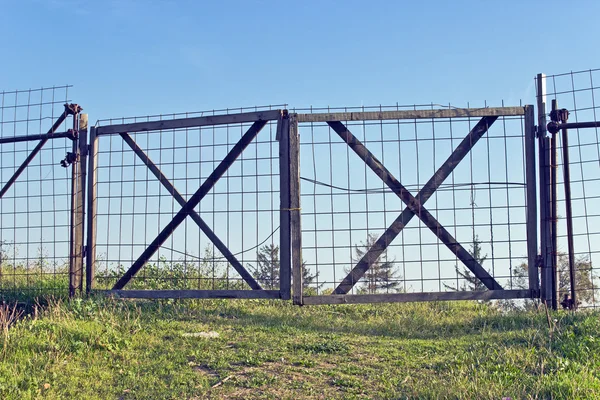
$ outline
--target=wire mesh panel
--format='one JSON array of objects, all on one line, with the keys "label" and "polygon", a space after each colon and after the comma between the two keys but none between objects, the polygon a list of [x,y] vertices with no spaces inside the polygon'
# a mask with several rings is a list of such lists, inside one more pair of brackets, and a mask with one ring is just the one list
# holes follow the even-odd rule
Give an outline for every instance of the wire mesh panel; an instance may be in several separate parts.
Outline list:
[{"label": "wire mesh panel", "polygon": [[[568,148],[573,229],[572,237],[573,241],[575,274],[575,286],[577,290],[577,300],[581,302],[580,307],[598,307],[600,298],[598,277],[600,272],[600,192],[600,138],[598,128],[568,129]],[[546,113],[550,113],[553,99],[559,109],[567,109],[569,113],[568,122],[583,122],[598,121],[600,114],[600,69],[545,76],[545,83],[547,96]],[[559,302],[569,293],[570,286],[568,250],[568,240],[564,178],[565,165],[563,155],[563,136],[559,131],[555,136],[557,144],[556,196],[557,204],[557,224],[556,263],[558,271],[558,285],[557,289]]]},{"label": "wire mesh panel", "polygon": [[[65,105],[69,100],[69,85],[31,90],[0,92],[0,299],[29,299],[40,294],[68,295],[69,281],[69,257],[72,179],[70,169],[61,167],[60,162],[73,147],[72,140],[63,137],[49,140],[37,151],[40,140],[29,140],[34,136],[47,134],[53,125],[59,125],[65,112]],[[60,129],[64,132],[73,125],[69,118]]]},{"label": "wire mesh panel", "polygon": [[[379,107],[355,109],[299,111],[302,236],[302,259],[304,267],[304,292],[306,296],[327,294],[385,294],[459,292],[477,292],[492,289],[513,290],[512,297],[529,297],[527,229],[527,199],[523,107],[471,109],[467,110],[423,108]],[[477,278],[475,273],[462,262],[460,257],[473,259],[490,275],[489,285]],[[421,201],[414,216],[408,215],[406,202],[401,199],[407,192]],[[444,296],[422,297],[396,296],[397,300],[435,300]],[[361,275],[353,275],[360,262],[369,262],[369,268]],[[379,239],[385,248],[369,259],[369,251],[377,247]],[[461,146],[467,150],[461,162],[456,151]],[[361,161],[361,142],[368,151]]]},{"label": "wire mesh panel", "polygon": [[[282,111],[266,109],[239,110],[240,114],[204,113],[102,121],[96,129],[98,137],[95,171],[95,236],[94,289],[117,289],[124,276],[146,251],[152,253],[126,284],[129,295],[135,291],[169,291],[167,297],[183,297],[185,290],[194,290],[192,297],[211,296],[207,291],[236,291],[249,289],[280,290],[280,199],[278,121]],[[171,232],[169,227],[183,207],[196,194],[201,201]],[[242,142],[247,141],[239,156],[216,177],[216,173]],[[159,120],[160,128],[155,124],[138,131],[132,127]],[[155,246],[153,241],[162,235],[164,241]],[[185,126],[164,129],[162,123],[172,126]],[[247,271],[251,278],[244,278],[243,270]],[[248,138],[254,129],[256,138]],[[243,117],[252,113],[260,117]]]}]

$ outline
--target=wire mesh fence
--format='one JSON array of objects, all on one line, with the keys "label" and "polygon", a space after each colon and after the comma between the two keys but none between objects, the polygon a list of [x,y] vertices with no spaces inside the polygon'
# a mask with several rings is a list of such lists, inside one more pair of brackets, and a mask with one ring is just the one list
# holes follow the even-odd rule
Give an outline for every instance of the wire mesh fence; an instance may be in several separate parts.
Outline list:
[{"label": "wire mesh fence", "polygon": [[[19,175],[18,170],[39,144],[39,140],[18,141],[22,137],[45,134],[65,111],[65,103],[69,102],[69,85],[48,88],[0,92],[0,293],[0,298],[29,298],[42,293],[64,295],[68,293],[69,282],[68,275],[70,237],[71,183],[71,170],[60,167],[60,162],[72,147],[72,141],[66,138],[49,140]],[[72,124],[68,118],[60,129],[66,131]]]},{"label": "wire mesh fence", "polygon": [[[330,294],[406,207],[402,201],[349,147],[327,123],[321,122],[300,123],[300,159],[302,222],[302,255],[308,281],[307,294]],[[527,256],[525,153],[523,115],[501,116],[434,193],[424,206],[489,273],[505,289],[527,289]],[[447,118],[341,121],[407,189],[415,196],[482,118]],[[402,230],[352,290],[352,294],[379,293],[411,293],[457,291],[477,291],[487,289],[416,215]],[[321,113],[405,110],[422,110],[426,107],[396,107],[314,110]],[[438,109],[439,105],[429,105],[428,110]]]},{"label": "wire mesh fence", "polygon": [[[94,172],[96,176],[96,205],[95,280],[95,289],[110,289],[176,215],[185,203],[203,184],[254,123],[245,122],[178,129],[154,130],[121,134],[99,135],[97,161]],[[223,253],[199,226],[204,222],[244,268],[250,272],[263,289],[277,289],[279,285],[280,218],[279,145],[276,137],[277,120],[267,123],[194,209],[196,216],[187,217],[175,230],[127,285],[126,289],[175,290],[238,290],[250,288]],[[185,114],[100,121],[99,126],[218,115],[276,110],[276,106],[232,110]],[[159,177],[149,168],[149,163],[157,167]],[[170,184],[181,198],[169,190]],[[135,146],[144,153],[132,151]]]},{"label": "wire mesh fence", "polygon": [[[292,114],[299,117],[303,289],[306,296],[329,294],[338,290],[375,243],[407,208],[401,196],[346,143],[331,121],[350,131],[412,196],[417,196],[457,147],[481,122],[489,105],[469,109],[472,114],[406,118],[356,118],[357,114],[370,112],[459,110],[448,105],[294,109]],[[480,291],[489,289],[440,238],[440,229],[444,228],[502,289],[531,289],[528,273],[532,270],[531,245],[528,241],[528,174],[525,140],[528,132],[523,112],[499,115],[468,153],[428,198],[424,208],[439,225],[438,231],[415,214],[347,294],[372,294]],[[95,289],[110,289],[131,268],[244,136],[254,126],[252,120],[194,126],[111,132],[109,127],[280,110],[286,105],[270,106],[103,120],[97,123],[98,140],[93,159],[93,236],[86,252],[94,254],[92,279]],[[254,288],[239,270],[244,268],[263,290],[278,290],[282,262],[281,215],[282,177],[281,150],[277,119],[270,119],[202,198],[197,207],[167,237],[128,284],[127,289],[234,290]],[[64,111],[69,99],[69,86],[0,93],[0,295],[68,294],[73,180],[72,171],[59,165],[74,145],[68,136],[54,137],[37,152],[38,140],[20,140],[23,136],[44,135]],[[582,307],[598,307],[598,231],[600,196],[600,141],[597,128],[569,129],[569,146],[576,283]],[[569,122],[597,121],[600,69],[546,76],[547,114],[553,101],[570,112]],[[570,287],[562,136],[557,134],[556,178],[558,295],[562,297]],[[59,131],[65,131],[75,125],[69,117]],[[323,116],[346,115],[338,120]]]},{"label": "wire mesh fence", "polygon": [[[573,240],[575,260],[577,297],[581,307],[598,307],[600,298],[599,288],[600,260],[600,182],[600,139],[598,128],[587,128],[583,129],[568,129],[568,148],[573,229]],[[600,114],[600,69],[545,76],[545,82],[547,97],[545,113],[550,114],[553,99],[559,109],[566,108],[569,112],[568,122],[582,122],[597,121]],[[557,215],[557,231],[556,262],[558,270],[558,298],[562,299],[569,294],[570,285],[569,276],[568,245],[564,175],[565,165],[563,155],[563,138],[560,131],[555,136],[557,142],[556,185]]]}]

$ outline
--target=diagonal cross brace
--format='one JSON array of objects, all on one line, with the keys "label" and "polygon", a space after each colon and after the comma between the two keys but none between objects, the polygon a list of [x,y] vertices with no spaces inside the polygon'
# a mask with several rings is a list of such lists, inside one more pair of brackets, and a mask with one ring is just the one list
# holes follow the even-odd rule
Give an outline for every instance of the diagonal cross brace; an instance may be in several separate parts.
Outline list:
[{"label": "diagonal cross brace", "polygon": [[268,121],[264,120],[260,120],[253,123],[253,124],[219,164],[216,168],[200,187],[183,206],[182,208],[145,250],[113,287],[113,290],[122,289],[148,261],[174,231],[194,209],[212,188],[244,150],[252,141],[267,123]]},{"label": "diagonal cross brace", "polygon": [[[263,290],[259,284],[230,251],[227,247],[210,228],[195,210],[190,211],[190,217],[213,243],[250,287],[255,290]],[[119,133],[124,140],[167,190],[182,207],[186,204],[186,201],[168,179],[149,157],[137,144],[129,134],[125,133]]]},{"label": "diagonal cross brace", "polygon": [[489,290],[501,290],[502,288],[498,283],[452,236],[423,206],[423,205],[483,135],[489,127],[498,117],[493,116],[483,118],[473,129],[441,167],[435,173],[418,194],[415,198],[341,122],[335,121],[327,123],[373,171],[393,191],[406,203],[407,207],[361,259],[353,269],[335,289],[333,294],[347,294],[369,268],[373,264],[413,217],[417,215],[430,229],[484,284]]},{"label": "diagonal cross brace", "polygon": [[0,198],[2,198],[26,168],[52,136],[60,126],[64,122],[68,115],[74,115],[82,109],[78,105],[72,104],[65,104],[65,110],[58,118],[47,133],[47,137],[42,138],[32,151],[7,182],[0,190]]}]

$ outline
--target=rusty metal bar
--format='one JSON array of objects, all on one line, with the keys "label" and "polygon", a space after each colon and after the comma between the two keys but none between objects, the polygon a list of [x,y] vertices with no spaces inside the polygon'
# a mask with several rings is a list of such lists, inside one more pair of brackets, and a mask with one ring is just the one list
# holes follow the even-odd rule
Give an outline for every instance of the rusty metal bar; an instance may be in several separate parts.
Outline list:
[{"label": "rusty metal bar", "polygon": [[[557,310],[559,299],[559,287],[558,254],[557,248],[558,238],[558,213],[557,190],[557,157],[558,149],[556,132],[551,137],[550,145],[551,149],[550,158],[550,205],[551,225],[552,257],[552,269],[554,277],[552,283],[552,289],[553,293],[552,302],[552,308]],[[552,99],[552,114],[557,110],[557,104],[556,99]]]},{"label": "rusty metal bar", "polygon": [[497,117],[484,117],[464,140],[454,154],[456,159],[451,156],[423,188],[419,194],[419,198],[415,198],[359,140],[340,121],[329,121],[328,124],[389,188],[408,206],[363,257],[355,267],[337,287],[332,294],[346,294],[358,281],[370,266],[374,262],[414,215],[418,215],[421,220],[484,284],[489,290],[502,290],[501,286],[473,257],[423,206],[421,198],[426,201],[459,162],[468,152],[477,136],[481,137],[487,130],[488,126],[495,121]]},{"label": "rusty metal bar", "polygon": [[24,136],[12,137],[0,138],[0,144],[11,143],[40,140],[49,139],[68,138],[72,140],[76,140],[76,137],[74,131],[68,131],[66,132],[54,133],[50,133],[34,135],[28,135]]},{"label": "rusty metal bar", "polygon": [[566,221],[567,227],[568,259],[569,264],[570,298],[570,309],[577,309],[576,273],[575,266],[575,254],[573,232],[573,217],[571,191],[570,164],[568,134],[568,129],[564,126],[567,126],[568,112],[561,113],[562,141],[563,171],[563,176],[565,195]]},{"label": "rusty metal bar", "polygon": [[247,131],[216,168],[196,192],[192,196],[164,229],[160,233],[114,286],[112,290],[122,289],[148,261],[171,234],[200,202],[213,187],[216,183],[267,123],[266,120],[256,121]]},{"label": "rusty metal bar", "polygon": [[85,233],[84,227],[85,211],[85,176],[87,145],[87,139],[88,119],[87,114],[78,114],[73,117],[73,131],[78,130],[78,140],[73,142],[72,152],[77,156],[72,164],[71,201],[71,229],[69,273],[69,293],[71,297],[82,293],[83,287],[83,263],[84,253],[83,240]]},{"label": "rusty metal bar", "polygon": [[[2,198],[22,173],[39,152],[49,139],[50,138],[45,138],[40,141],[28,156],[11,177],[0,191],[0,198]],[[49,130],[48,133],[50,135],[56,131],[64,121],[68,115],[74,115],[79,112],[81,108],[75,104],[65,104],[65,110],[58,118]]]},{"label": "rusty metal bar", "polygon": [[547,126],[548,131],[552,133],[556,133],[560,130],[569,129],[595,128],[600,127],[600,121],[581,122],[569,123],[558,123],[558,121],[551,121]]},{"label": "rusty metal bar", "polygon": [[86,253],[86,293],[89,295],[95,284],[96,240],[97,190],[97,172],[98,150],[98,140],[95,127],[90,128],[90,134],[88,150],[88,170],[87,181],[88,189],[87,212],[87,230]]},{"label": "rusty metal bar", "polygon": [[528,275],[529,290],[538,298],[540,289],[539,274],[537,263],[537,248],[538,244],[537,227],[537,204],[536,189],[537,185],[536,178],[535,133],[534,110],[534,106],[525,106],[525,111],[524,123],[525,127],[524,131],[526,187],[527,205],[527,218],[526,222],[527,230]]}]

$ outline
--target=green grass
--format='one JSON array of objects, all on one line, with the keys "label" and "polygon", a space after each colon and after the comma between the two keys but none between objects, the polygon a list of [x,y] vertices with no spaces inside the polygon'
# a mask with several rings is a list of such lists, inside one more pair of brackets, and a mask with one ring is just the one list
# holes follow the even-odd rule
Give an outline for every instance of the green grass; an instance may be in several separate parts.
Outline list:
[{"label": "green grass", "polygon": [[[354,398],[547,399],[600,399],[600,320],[598,314],[588,313],[569,314],[562,312],[550,314],[550,328],[544,311],[503,313],[486,304],[468,303],[447,303],[295,307],[285,302],[253,301],[124,301],[98,298],[54,303],[21,319],[6,330],[0,329],[0,399],[48,398],[113,399],[189,399],[222,398],[255,399]],[[218,338],[199,337],[200,332],[218,332]]]}]

